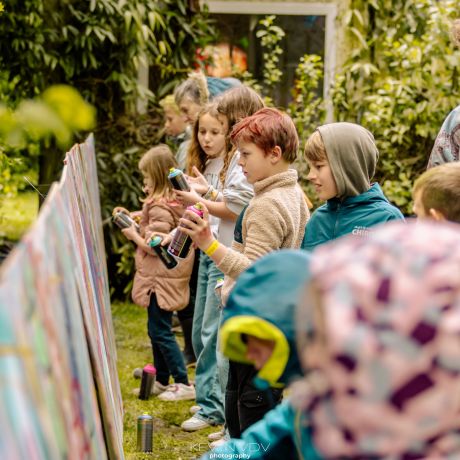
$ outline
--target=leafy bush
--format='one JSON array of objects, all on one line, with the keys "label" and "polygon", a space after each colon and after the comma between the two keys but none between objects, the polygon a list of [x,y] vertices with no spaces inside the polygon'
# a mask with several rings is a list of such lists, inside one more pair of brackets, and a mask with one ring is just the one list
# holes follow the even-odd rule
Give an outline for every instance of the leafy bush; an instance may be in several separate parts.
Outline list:
[{"label": "leafy bush", "polygon": [[[10,0],[0,20],[0,99],[14,110],[23,99],[35,97],[53,84],[68,83],[77,89],[87,101],[97,108],[97,127],[95,131],[99,168],[99,173],[103,218],[107,220],[113,207],[118,204],[133,208],[139,208],[138,196],[141,192],[139,178],[136,173],[138,160],[141,153],[159,140],[162,122],[156,110],[158,100],[170,91],[194,66],[196,48],[205,46],[214,37],[214,30],[205,10],[201,12],[193,8],[196,2],[187,0],[129,0],[72,0],[65,2],[50,0]],[[40,183],[47,183],[59,177],[62,163],[62,149],[51,143],[34,144],[35,154],[29,149],[20,151],[23,168],[36,167],[36,157],[40,156]],[[106,239],[110,274],[115,273],[117,262],[122,261],[122,274],[118,277],[112,276],[118,295],[129,280],[125,277],[126,267],[122,239],[119,232],[107,226]],[[142,62],[150,67],[150,90],[138,85],[138,69]],[[150,100],[150,112],[141,118],[135,112],[135,105],[138,95]],[[0,159],[4,165],[8,164],[12,176],[18,152],[7,149]],[[86,133],[80,132],[77,136],[82,140]]]},{"label": "leafy bush", "polygon": [[342,24],[349,33],[351,53],[336,81],[333,100],[337,120],[357,122],[368,128],[374,135],[381,154],[376,177],[380,181],[387,196],[406,213],[411,213],[411,190],[414,179],[425,169],[430,151],[443,120],[459,101],[458,75],[460,60],[460,52],[454,49],[449,36],[452,21],[458,14],[458,2],[451,0],[351,0],[349,9],[342,19]]}]

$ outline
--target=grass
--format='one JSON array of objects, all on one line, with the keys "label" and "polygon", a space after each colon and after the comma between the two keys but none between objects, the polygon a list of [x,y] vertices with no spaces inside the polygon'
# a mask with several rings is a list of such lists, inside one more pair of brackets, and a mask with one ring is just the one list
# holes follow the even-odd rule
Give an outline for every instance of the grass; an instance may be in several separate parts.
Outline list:
[{"label": "grass", "polygon": [[34,221],[37,216],[38,208],[38,198],[36,192],[23,192],[11,198],[2,198],[0,201],[0,239],[5,238],[12,241],[18,241]]},{"label": "grass", "polygon": [[[113,303],[112,310],[117,348],[117,364],[124,409],[124,452],[127,460],[144,460],[148,459],[167,460],[187,460],[200,457],[201,454],[209,450],[208,446],[207,435],[217,430],[214,426],[194,433],[188,433],[181,430],[180,425],[184,420],[190,417],[189,409],[195,401],[163,402],[152,396],[148,401],[141,401],[131,393],[133,389],[139,387],[140,381],[133,378],[132,372],[135,367],[140,367],[152,361],[150,341],[147,334],[147,316],[145,310],[130,303]],[[154,417],[153,454],[144,454],[136,452],[137,434],[136,427],[137,417],[146,412]],[[193,379],[192,371],[189,376]]]}]

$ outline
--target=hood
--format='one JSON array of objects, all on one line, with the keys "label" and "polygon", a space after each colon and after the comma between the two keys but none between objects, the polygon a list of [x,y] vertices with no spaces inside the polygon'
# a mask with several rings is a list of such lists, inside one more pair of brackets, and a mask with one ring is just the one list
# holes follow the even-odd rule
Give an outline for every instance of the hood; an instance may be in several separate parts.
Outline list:
[{"label": "hood", "polygon": [[206,77],[208,92],[209,90],[210,100],[212,100],[217,96],[229,89],[235,87],[243,85],[238,79],[230,77],[226,78]]},{"label": "hood", "polygon": [[241,334],[249,334],[262,339],[275,340],[275,347],[271,356],[257,375],[255,383],[260,387],[282,387],[291,379],[302,374],[296,347],[295,322],[295,311],[300,291],[309,276],[310,255],[303,251],[281,250],[265,256],[254,263],[250,268],[240,275],[230,295],[224,311],[223,322],[220,332],[221,348],[223,354],[233,361],[250,364],[246,357],[247,346],[241,339]]},{"label": "hood", "polygon": [[369,189],[371,180],[375,173],[376,166],[379,155],[373,136],[368,130],[361,126],[356,124],[344,122],[327,124],[317,128],[324,143],[332,173],[336,182],[338,193],[340,198],[360,195]]},{"label": "hood", "polygon": [[460,458],[460,432],[459,403],[453,401],[452,394],[458,394],[460,374],[460,246],[460,226],[443,222],[413,220],[407,223],[401,221],[380,226],[367,238],[359,238],[349,235],[322,246],[315,251],[310,266],[310,281],[318,294],[318,301],[315,305],[306,296],[298,308],[297,328],[304,337],[305,351],[311,350],[311,341],[316,339],[322,358],[304,360],[314,366],[309,375],[317,377],[305,387],[306,400],[305,409],[310,418],[315,446],[324,458],[360,459],[365,458]]}]

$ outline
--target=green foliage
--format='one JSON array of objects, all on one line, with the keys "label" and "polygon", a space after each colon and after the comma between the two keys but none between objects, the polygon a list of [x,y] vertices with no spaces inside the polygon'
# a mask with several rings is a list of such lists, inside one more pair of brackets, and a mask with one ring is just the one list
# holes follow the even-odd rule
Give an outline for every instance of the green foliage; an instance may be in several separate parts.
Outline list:
[{"label": "green foliage", "polygon": [[[97,107],[98,124],[95,133],[98,156],[101,199],[104,218],[107,222],[115,205],[122,205],[131,209],[138,209],[141,187],[136,171],[140,154],[159,141],[162,122],[157,109],[157,102],[174,88],[194,66],[196,48],[205,47],[213,38],[215,33],[206,9],[200,12],[191,9],[195,3],[188,0],[71,0],[63,3],[52,0],[11,0],[0,21],[0,98],[11,111],[21,106],[22,101],[36,96],[52,85],[66,83],[77,89],[87,102]],[[61,169],[62,157],[52,153],[63,150],[50,144],[29,142],[26,148],[5,151],[8,157],[0,153],[0,163],[8,166],[12,191],[19,186],[12,182],[23,176],[18,171],[19,162],[11,163],[11,158],[20,158],[21,173],[37,166],[37,156],[40,156],[40,171],[48,171],[51,179],[40,176],[40,182],[47,183],[56,179],[52,172]],[[128,246],[118,230],[108,224],[106,238],[110,274],[120,269],[119,277],[112,276],[119,295],[132,279]],[[139,86],[138,73],[141,63],[150,67],[149,89]],[[139,117],[134,110],[138,96],[150,101],[150,113]],[[68,120],[73,120],[75,107],[72,102],[61,115]],[[42,111],[41,118],[51,124],[55,122],[51,114]],[[54,129],[59,141],[64,141],[66,136],[62,130]],[[83,127],[72,127],[80,132],[80,141],[84,138]],[[55,94],[49,104],[54,104],[58,98]],[[28,116],[38,112],[34,109]]]},{"label": "green foliage", "polygon": [[47,89],[41,96],[34,99],[23,99],[15,109],[11,109],[0,103],[0,176],[2,180],[0,184],[0,199],[11,198],[19,188],[25,188],[24,173],[36,179],[35,171],[30,171],[30,164],[26,164],[20,154],[27,149],[31,155],[36,156],[38,149],[38,142],[50,143],[51,139],[55,139],[59,147],[63,148],[69,145],[76,130],[89,130],[95,125],[95,112],[94,107],[87,103],[75,89],[65,85],[56,85]]},{"label": "green foliage", "polygon": [[261,45],[263,49],[263,60],[264,64],[263,73],[263,81],[261,87],[264,95],[269,97],[276,84],[281,82],[282,72],[279,68],[279,64],[280,58],[283,53],[280,43],[285,35],[285,33],[280,27],[275,24],[276,16],[270,15],[259,21],[261,28],[256,33],[256,37],[260,39]]},{"label": "green foliage", "polygon": [[348,11],[343,18],[343,25],[349,33],[351,54],[336,81],[333,100],[337,120],[357,122],[368,128],[374,135],[381,154],[376,179],[380,181],[387,196],[406,213],[411,213],[411,190],[413,181],[424,169],[435,138],[443,120],[459,102],[458,68],[460,61],[460,52],[451,44],[449,35],[452,21],[458,14],[458,2],[451,0],[374,0],[370,2],[362,0],[352,0]]},{"label": "green foliage", "polygon": [[[296,71],[296,77],[293,101],[289,104],[288,111],[294,122],[299,134],[301,152],[306,140],[316,128],[324,122],[325,116],[325,107],[324,100],[317,95],[317,90],[323,78],[323,64],[320,56],[314,55],[304,55],[301,59]],[[306,179],[308,172],[306,162],[301,153],[294,165],[298,172],[301,185],[309,197],[314,201],[314,194],[310,188],[309,183]]]},{"label": "green foliage", "polygon": [[34,220],[38,211],[38,203],[37,194],[33,192],[25,192],[12,197],[7,200],[0,200],[0,248],[5,238],[10,241],[15,241],[19,240]]}]

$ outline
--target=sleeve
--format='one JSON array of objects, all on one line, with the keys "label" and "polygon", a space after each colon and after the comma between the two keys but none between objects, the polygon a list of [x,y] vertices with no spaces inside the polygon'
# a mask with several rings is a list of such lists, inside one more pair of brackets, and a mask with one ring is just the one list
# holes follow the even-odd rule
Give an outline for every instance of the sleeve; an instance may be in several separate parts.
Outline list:
[{"label": "sleeve", "polygon": [[248,182],[242,171],[241,167],[238,166],[239,155],[240,155],[238,151],[236,151],[230,163],[225,179],[223,190],[223,199],[230,210],[237,215],[241,214],[242,209],[247,205],[254,195],[253,187]]},{"label": "sleeve", "polygon": [[168,233],[175,228],[177,223],[176,219],[172,211],[166,206],[162,204],[155,204],[151,205],[148,211],[148,223],[145,229],[145,238],[149,239],[152,234],[156,232],[164,233]]},{"label": "sleeve", "polygon": [[[200,460],[209,460],[215,458],[231,458],[225,456],[232,453],[234,458],[244,458],[253,460],[264,459],[287,459],[298,458],[291,448],[290,455],[286,452],[286,445],[293,446],[294,424],[294,410],[287,400],[277,406],[266,414],[264,418],[251,426],[243,432],[241,439],[232,439],[202,456]],[[246,457],[237,457],[244,454]]]},{"label": "sleeve", "polygon": [[460,137],[460,106],[457,106],[447,117],[444,121],[435,141],[433,148],[431,152],[428,164],[427,169],[450,162],[459,161]]},{"label": "sleeve", "polygon": [[244,248],[242,253],[229,249],[224,257],[218,267],[223,273],[235,279],[254,261],[268,253],[281,248],[287,232],[287,228],[285,220],[278,207],[275,200],[268,199],[264,200],[261,199],[258,204],[247,208],[245,215],[246,220],[245,225],[247,230],[245,235]]}]

